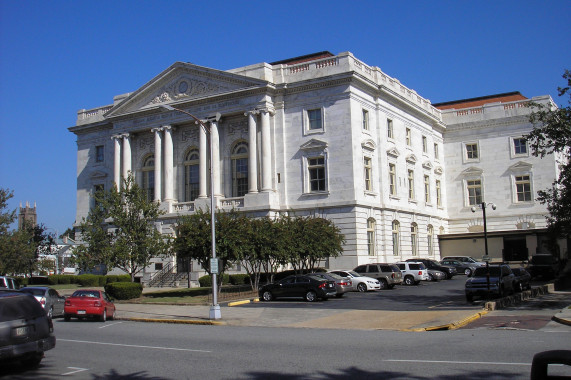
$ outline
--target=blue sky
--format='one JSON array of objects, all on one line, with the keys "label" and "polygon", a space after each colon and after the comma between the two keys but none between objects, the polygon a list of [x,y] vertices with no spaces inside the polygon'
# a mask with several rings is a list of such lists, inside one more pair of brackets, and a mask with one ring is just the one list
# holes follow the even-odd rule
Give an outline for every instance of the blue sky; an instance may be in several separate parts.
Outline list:
[{"label": "blue sky", "polygon": [[367,64],[375,66],[434,103],[520,90],[524,96],[551,95],[558,104],[565,100],[557,97],[557,87],[564,84],[561,76],[565,68],[571,69],[570,36],[571,1],[361,1],[357,2],[341,1],[162,1],[30,1],[0,0],[0,187],[15,191],[8,208],[14,209],[27,201],[38,205],[38,221],[53,231],[61,233],[75,222],[76,194],[76,137],[66,129],[75,125],[77,111],[111,104],[115,95],[134,91],[176,61],[183,61],[222,70],[263,62],[270,62],[326,50],[335,54],[348,51]]}]

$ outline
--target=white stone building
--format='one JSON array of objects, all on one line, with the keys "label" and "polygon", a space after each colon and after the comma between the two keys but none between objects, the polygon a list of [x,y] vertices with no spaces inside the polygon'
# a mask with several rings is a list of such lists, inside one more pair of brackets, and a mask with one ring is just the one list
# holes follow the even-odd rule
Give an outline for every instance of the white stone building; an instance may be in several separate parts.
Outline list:
[{"label": "white stone building", "polygon": [[[328,218],[341,228],[347,239],[344,255],[325,264],[332,268],[352,268],[365,262],[392,262],[417,256],[438,258],[443,254],[468,254],[481,257],[481,214],[471,213],[467,188],[469,180],[480,178],[483,197],[478,201],[495,202],[499,208],[488,219],[488,230],[498,232],[492,252],[497,258],[504,232],[523,231],[529,249],[538,241],[534,237],[545,228],[545,208],[533,200],[536,191],[548,187],[557,175],[554,157],[541,159],[512,151],[522,134],[531,130],[527,117],[526,99],[474,106],[457,103],[462,109],[440,109],[378,68],[366,64],[347,52],[336,55],[323,52],[278,62],[258,64],[226,71],[177,62],[132,93],[116,96],[113,104],[94,109],[79,111],[76,126],[69,128],[77,137],[77,223],[86,217],[93,202],[91,195],[96,188],[109,189],[131,170],[151,200],[159,200],[167,213],[157,225],[168,234],[178,215],[209,207],[209,146],[206,133],[185,113],[164,110],[160,105],[169,105],[193,114],[208,124],[212,131],[215,204],[220,209],[235,209],[259,216],[288,212],[297,215],[315,214]],[[516,177],[520,173],[528,174],[532,200],[518,201]],[[466,159],[466,148],[473,149],[472,143],[477,144],[478,160]],[[551,103],[549,96],[533,100]],[[159,262],[150,272],[163,267]],[[470,237],[471,250],[464,241]]]}]

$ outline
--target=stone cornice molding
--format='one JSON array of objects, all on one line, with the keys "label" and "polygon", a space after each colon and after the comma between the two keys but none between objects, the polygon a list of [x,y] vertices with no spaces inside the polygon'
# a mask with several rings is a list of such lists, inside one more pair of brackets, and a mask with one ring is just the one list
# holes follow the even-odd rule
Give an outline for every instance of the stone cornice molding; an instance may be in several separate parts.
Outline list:
[{"label": "stone cornice molding", "polygon": [[505,118],[482,120],[472,122],[451,124],[446,124],[446,132],[454,132],[463,130],[484,129],[499,127],[504,127],[516,125],[528,126],[529,130],[533,129],[529,121],[529,115],[521,115],[519,116],[514,116]]}]

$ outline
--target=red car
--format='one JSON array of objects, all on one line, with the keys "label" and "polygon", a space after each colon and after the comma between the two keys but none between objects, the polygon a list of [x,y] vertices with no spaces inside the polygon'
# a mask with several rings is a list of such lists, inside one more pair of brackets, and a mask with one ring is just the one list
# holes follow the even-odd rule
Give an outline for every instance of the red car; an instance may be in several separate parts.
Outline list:
[{"label": "red car", "polygon": [[73,317],[81,319],[88,317],[95,317],[104,322],[108,319],[114,319],[116,310],[115,306],[105,292],[98,290],[76,290],[71,296],[66,299],[64,309],[64,317],[65,321],[69,321]]}]

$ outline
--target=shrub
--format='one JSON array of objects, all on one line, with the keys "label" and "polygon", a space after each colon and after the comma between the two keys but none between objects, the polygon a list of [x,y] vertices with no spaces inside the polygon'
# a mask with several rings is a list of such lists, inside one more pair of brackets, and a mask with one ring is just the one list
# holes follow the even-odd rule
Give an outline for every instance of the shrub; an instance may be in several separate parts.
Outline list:
[{"label": "shrub", "polygon": [[124,282],[113,282],[105,285],[105,290],[109,296],[115,299],[120,300],[125,300],[137,298],[141,297],[142,293],[142,286],[140,283]]},{"label": "shrub", "polygon": [[78,284],[79,284],[84,287],[94,287],[99,286],[99,276],[90,274],[81,274],[83,275],[78,275],[77,278]]},{"label": "shrub", "polygon": [[61,284],[67,284],[74,283],[71,281],[73,281],[75,276],[71,275],[59,275],[58,279],[58,283]]},{"label": "shrub", "polygon": [[16,277],[15,279],[19,287],[23,287],[28,285],[29,281],[29,279],[25,277]]},{"label": "shrub", "polygon": [[[200,277],[198,281],[199,281],[200,287],[211,287],[212,285],[212,280],[210,275],[206,275],[201,277]],[[222,283],[223,285],[231,283],[230,282],[230,276],[227,274],[223,274],[223,278]]]},{"label": "shrub", "polygon": [[48,285],[54,285],[59,284],[59,275],[50,275],[52,276],[48,276],[47,281],[48,281]]},{"label": "shrub", "polygon": [[247,274],[234,274],[229,276],[229,280],[232,285],[239,285],[250,284],[249,275]]},{"label": "shrub", "polygon": [[98,285],[101,286],[105,286],[106,282],[107,282],[107,279],[105,275],[98,275]]}]

